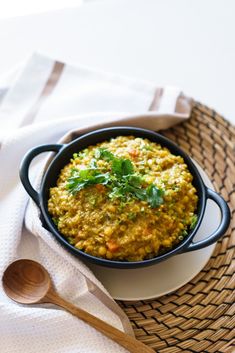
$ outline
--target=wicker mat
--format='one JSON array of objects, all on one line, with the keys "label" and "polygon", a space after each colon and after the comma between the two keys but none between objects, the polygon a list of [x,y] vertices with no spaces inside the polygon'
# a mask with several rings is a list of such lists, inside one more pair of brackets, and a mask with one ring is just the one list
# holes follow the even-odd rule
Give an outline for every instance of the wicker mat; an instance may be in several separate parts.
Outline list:
[{"label": "wicker mat", "polygon": [[191,118],[186,122],[161,133],[173,140],[200,164],[211,179],[215,188],[229,203],[233,218],[228,231],[218,243],[210,260],[204,269],[190,282],[175,292],[154,300],[131,302],[119,302],[131,321],[137,338],[161,353],[196,352],[235,352],[235,275],[234,271],[235,237],[235,151],[234,147],[235,141],[235,128],[214,111],[200,104],[195,101]]}]

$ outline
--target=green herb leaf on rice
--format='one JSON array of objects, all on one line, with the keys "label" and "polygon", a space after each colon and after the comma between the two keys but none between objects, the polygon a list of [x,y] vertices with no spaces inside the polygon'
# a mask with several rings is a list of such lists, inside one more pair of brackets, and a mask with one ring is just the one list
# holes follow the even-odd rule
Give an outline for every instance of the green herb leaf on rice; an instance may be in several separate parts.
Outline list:
[{"label": "green herb leaf on rice", "polygon": [[196,216],[195,213],[192,217],[192,219],[190,227],[191,230],[194,229],[198,220],[197,214]]},{"label": "green herb leaf on rice", "polygon": [[[79,170],[75,168],[71,169],[71,174],[67,181],[66,188],[73,194],[75,194],[81,190],[89,186],[99,184],[105,185],[109,189],[108,196],[112,199],[119,198],[124,202],[131,198],[135,198],[147,202],[153,208],[160,206],[164,201],[163,199],[164,191],[158,188],[153,183],[146,188],[143,187],[143,180],[141,176],[135,173],[134,166],[131,160],[117,157],[105,148],[99,148],[95,150],[95,155],[90,164],[90,168]],[[105,173],[97,167],[96,159],[102,159],[110,163],[111,171]]]},{"label": "green herb leaf on rice", "polygon": [[108,183],[109,179],[109,173],[102,173],[97,169],[83,169],[79,171],[76,169],[72,169],[71,171],[71,175],[67,180],[66,188],[72,193],[75,194],[82,189],[88,186],[99,184],[105,185]]},{"label": "green herb leaf on rice", "polygon": [[161,205],[163,202],[163,198],[164,192],[162,189],[158,189],[155,185],[151,184],[146,190],[147,198],[148,203],[150,204],[152,208],[156,208],[156,207]]}]

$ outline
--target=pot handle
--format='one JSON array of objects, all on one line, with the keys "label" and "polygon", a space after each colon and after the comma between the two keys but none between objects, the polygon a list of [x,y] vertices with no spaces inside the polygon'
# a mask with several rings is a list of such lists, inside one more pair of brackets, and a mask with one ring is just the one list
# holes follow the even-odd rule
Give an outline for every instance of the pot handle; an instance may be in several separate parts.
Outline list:
[{"label": "pot handle", "polygon": [[55,152],[59,152],[64,145],[62,144],[44,144],[46,145],[41,145],[34,148],[33,148],[27,152],[22,161],[20,167],[20,178],[23,185],[27,192],[37,205],[39,206],[39,195],[37,191],[33,188],[29,179],[29,167],[33,159],[39,154],[45,152],[53,151]]},{"label": "pot handle", "polygon": [[208,246],[212,244],[218,240],[226,231],[229,225],[231,216],[229,208],[226,202],[225,201],[219,194],[212,190],[208,188],[206,188],[206,198],[209,199],[213,200],[219,206],[221,214],[221,220],[220,224],[214,232],[205,239],[197,242],[195,243],[191,243],[185,250],[184,248],[184,252],[198,250]]}]

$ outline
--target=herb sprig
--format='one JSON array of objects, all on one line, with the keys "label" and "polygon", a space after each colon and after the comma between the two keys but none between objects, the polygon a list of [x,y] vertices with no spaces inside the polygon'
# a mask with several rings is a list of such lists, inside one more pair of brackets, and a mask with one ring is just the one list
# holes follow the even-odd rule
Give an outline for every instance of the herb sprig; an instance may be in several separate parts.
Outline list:
[{"label": "herb sprig", "polygon": [[194,214],[192,218],[191,224],[190,227],[191,230],[195,228],[198,220],[198,218],[196,214]]},{"label": "herb sprig", "polygon": [[101,173],[99,169],[95,169],[91,168],[79,170],[75,168],[74,167],[71,171],[71,176],[68,178],[66,187],[74,194],[75,194],[82,189],[89,186],[97,184],[107,185],[110,179],[110,174],[108,173]]},{"label": "herb sprig", "polygon": [[[153,208],[160,206],[163,202],[164,190],[157,188],[154,184],[150,184],[147,188],[143,187],[144,179],[134,171],[134,167],[131,160],[117,157],[112,153],[106,149],[102,148],[98,148],[95,152],[94,158],[91,163],[89,168],[80,170],[72,168],[70,177],[68,178],[66,187],[71,193],[75,194],[81,190],[89,186],[99,184],[105,185],[109,189],[108,196],[112,199],[118,198],[125,202],[131,198],[135,198],[147,202]],[[110,163],[111,171],[104,173],[101,169],[97,167],[96,160],[102,159]]]}]

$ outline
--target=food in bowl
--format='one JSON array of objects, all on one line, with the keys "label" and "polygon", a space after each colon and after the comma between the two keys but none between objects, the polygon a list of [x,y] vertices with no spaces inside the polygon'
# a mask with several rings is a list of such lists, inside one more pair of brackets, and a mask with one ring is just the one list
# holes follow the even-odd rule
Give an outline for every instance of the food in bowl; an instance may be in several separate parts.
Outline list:
[{"label": "food in bowl", "polygon": [[48,211],[60,232],[68,242],[78,249],[96,257],[120,261],[139,261],[150,259],[170,250],[184,239],[197,222],[196,212],[198,199],[197,192],[192,183],[193,178],[181,156],[174,155],[166,148],[145,138],[130,136],[118,136],[107,141],[90,146],[74,154],[69,162],[61,171],[55,187],[50,188],[48,204]]}]

